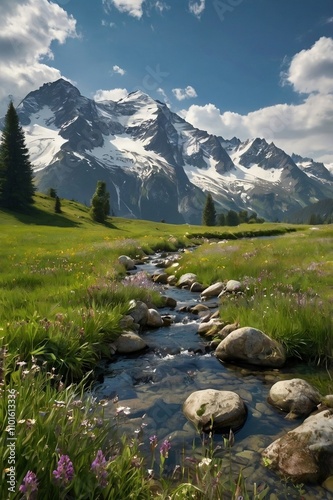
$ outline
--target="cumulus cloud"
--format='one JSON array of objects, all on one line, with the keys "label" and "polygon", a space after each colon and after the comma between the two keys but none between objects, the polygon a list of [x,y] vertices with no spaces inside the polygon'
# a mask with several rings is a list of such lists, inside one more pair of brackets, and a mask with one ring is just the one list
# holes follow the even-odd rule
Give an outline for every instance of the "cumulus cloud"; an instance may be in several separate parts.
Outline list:
[{"label": "cumulus cloud", "polygon": [[269,142],[273,141],[277,146],[283,149],[289,154],[293,152],[329,163],[333,162],[332,128],[333,118],[333,38],[322,37],[309,49],[300,52],[294,55],[285,74],[285,81],[293,86],[294,90],[300,94],[307,94],[300,104],[278,104],[253,111],[247,114],[241,114],[230,111],[222,111],[213,104],[200,105],[192,105],[187,109],[182,110],[179,114],[194,126],[225,138],[231,138],[235,136],[243,140],[255,137],[263,137]]},{"label": "cumulus cloud", "polygon": [[292,59],[288,70],[283,76],[285,81],[293,86],[295,91],[309,94],[313,92],[326,93],[333,93],[333,38],[322,37],[309,49],[303,50],[295,55]]},{"label": "cumulus cloud", "polygon": [[117,65],[114,65],[113,68],[113,72],[118,74],[122,76],[125,75],[126,71]]},{"label": "cumulus cloud", "polygon": [[202,17],[201,16],[201,15],[205,9],[205,0],[189,0],[189,11],[193,14],[198,18]]},{"label": "cumulus cloud", "polygon": [[186,99],[192,98],[196,98],[197,96],[197,94],[195,90],[192,86],[187,86],[187,87],[183,89],[181,88],[176,88],[172,89],[173,94],[175,95],[176,99],[180,101]]},{"label": "cumulus cloud", "polygon": [[109,11],[112,6],[113,6],[122,13],[126,13],[130,15],[139,19],[143,16],[143,5],[146,0],[103,0],[103,4],[106,11]]},{"label": "cumulus cloud", "polygon": [[98,90],[92,98],[96,101],[103,101],[108,100],[117,101],[127,96],[128,94],[129,93],[127,89],[123,88],[114,88],[116,89],[106,90]]},{"label": "cumulus cloud", "polygon": [[264,137],[268,142],[272,142],[290,154],[294,152],[305,156],[309,156],[321,161],[333,161],[333,150],[331,136],[331,131],[333,119],[333,95],[312,94],[305,99],[303,103],[296,105],[280,104],[260,109],[244,115],[229,111],[221,112],[213,103],[202,106],[193,105],[187,110],[183,110],[181,114],[191,125],[227,139],[235,136],[243,140],[254,137]]},{"label": "cumulus cloud", "polygon": [[138,19],[142,18],[144,11],[144,7],[149,10],[154,8],[160,13],[171,8],[164,0],[102,0],[103,5],[106,12],[108,13],[111,9],[113,7],[119,11],[127,14]]},{"label": "cumulus cloud", "polygon": [[50,61],[54,58],[51,49],[51,43],[55,41],[61,44],[65,43],[68,37],[76,37],[76,20],[58,5],[44,0],[1,0],[0,7],[0,51],[1,55],[0,66],[0,90],[1,112],[6,105],[5,101],[8,94],[13,95],[16,101],[24,97],[30,91],[35,89],[45,82],[57,80],[62,76],[59,70],[45,63],[45,59]]}]

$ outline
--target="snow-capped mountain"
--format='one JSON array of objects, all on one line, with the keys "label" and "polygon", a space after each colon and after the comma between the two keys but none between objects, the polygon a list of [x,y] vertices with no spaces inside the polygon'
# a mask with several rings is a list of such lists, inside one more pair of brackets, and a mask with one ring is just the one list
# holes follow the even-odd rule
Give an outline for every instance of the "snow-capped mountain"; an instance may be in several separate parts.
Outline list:
[{"label": "snow-capped mountain", "polygon": [[259,138],[242,142],[236,138],[226,140],[195,128],[160,102],[139,91],[132,93],[117,102],[109,101],[97,102],[81,95],[78,89],[64,79],[46,84],[26,97],[17,108],[34,168],[38,189],[45,192],[51,187],[57,190],[59,196],[89,204],[98,180],[106,181],[113,211],[116,215],[172,222],[200,223],[207,192],[211,193],[215,201],[217,212],[245,209],[269,220],[283,220],[288,212],[333,195],[333,174],[321,164],[298,157],[291,157],[273,144]]}]

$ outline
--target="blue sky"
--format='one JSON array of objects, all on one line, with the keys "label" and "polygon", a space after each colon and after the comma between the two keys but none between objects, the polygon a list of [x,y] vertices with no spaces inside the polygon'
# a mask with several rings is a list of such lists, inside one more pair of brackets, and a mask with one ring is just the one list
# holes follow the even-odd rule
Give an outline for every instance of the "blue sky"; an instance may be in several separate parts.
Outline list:
[{"label": "blue sky", "polygon": [[259,136],[273,141],[289,153],[294,152],[333,164],[333,0],[53,0],[0,0],[0,97],[3,109],[10,93],[16,102],[43,83],[63,76],[75,84],[84,95],[98,99],[109,98],[116,100],[139,88],[158,100],[166,101],[172,110],[179,113],[196,127],[230,138],[235,135],[243,139]]}]

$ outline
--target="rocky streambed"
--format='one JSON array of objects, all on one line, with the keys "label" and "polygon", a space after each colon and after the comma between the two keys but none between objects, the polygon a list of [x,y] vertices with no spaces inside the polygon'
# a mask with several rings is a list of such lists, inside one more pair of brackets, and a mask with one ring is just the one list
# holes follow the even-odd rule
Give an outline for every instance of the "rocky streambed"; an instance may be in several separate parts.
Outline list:
[{"label": "rocky streambed", "polygon": [[[261,349],[258,356],[273,360],[266,364],[247,360],[243,351],[255,352],[253,328],[249,327],[247,335],[239,325],[219,325],[218,310],[218,293],[238,293],[241,284],[235,280],[227,284],[213,284],[215,291],[204,289],[193,277],[185,276],[180,283],[167,277],[162,269],[178,260],[175,254],[166,256],[157,255],[138,265],[130,262],[126,256],[121,260],[130,273],[145,272],[158,283],[162,294],[166,296],[165,307],[157,310],[145,304],[133,303],[132,316],[124,319],[124,337],[113,346],[115,354],[112,362],[101,365],[101,374],[94,388],[95,397],[109,402],[105,412],[118,426],[121,432],[139,437],[149,464],[150,451],[149,438],[154,435],[162,443],[166,438],[172,442],[166,466],[170,472],[188,455],[199,461],[203,458],[204,445],[214,450],[215,456],[222,457],[226,475],[232,469],[236,474],[241,470],[247,484],[268,485],[270,489],[269,498],[333,498],[332,474],[333,468],[333,416],[330,395],[323,406],[323,397],[302,384],[302,365],[286,366],[283,349],[264,338],[265,349]],[[225,440],[230,428],[234,431],[235,439],[230,455],[226,456]],[[299,483],[307,483],[296,487],[280,479],[275,470],[292,477]],[[234,349],[221,345],[230,337],[237,337]],[[306,424],[305,418],[322,410],[320,420],[315,416]],[[241,408],[239,415],[232,405],[233,398]],[[305,441],[310,432],[317,437]],[[213,330],[215,338],[206,336]],[[282,388],[281,381],[286,381]]]}]

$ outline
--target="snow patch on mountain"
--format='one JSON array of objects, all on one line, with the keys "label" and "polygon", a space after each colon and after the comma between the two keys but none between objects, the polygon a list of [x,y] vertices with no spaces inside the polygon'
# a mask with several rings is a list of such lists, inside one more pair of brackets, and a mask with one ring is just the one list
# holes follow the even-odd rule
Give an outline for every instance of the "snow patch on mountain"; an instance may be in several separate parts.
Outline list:
[{"label": "snow patch on mountain", "polygon": [[54,161],[54,157],[59,153],[63,144],[68,141],[59,135],[58,131],[51,128],[44,127],[36,123],[25,130],[26,144],[29,150],[30,160],[34,167],[35,172],[42,170],[52,163]]},{"label": "snow patch on mountain", "polygon": [[313,199],[323,199],[331,196],[333,183],[333,165],[328,168],[310,159],[291,157],[272,143],[268,144],[263,138],[250,139],[243,142],[236,138],[228,140],[195,128],[163,104],[138,90],[117,101],[94,101],[82,96],[78,90],[68,82],[60,80],[46,85],[28,95],[19,106],[19,116],[24,129],[38,188],[45,192],[51,185],[62,196],[85,202],[91,198],[97,181],[105,178],[116,215],[171,221],[175,223],[187,222],[196,223],[200,222],[207,192],[212,193],[218,212],[244,209],[257,212],[259,216],[269,220],[281,219],[287,211],[305,206]]}]

